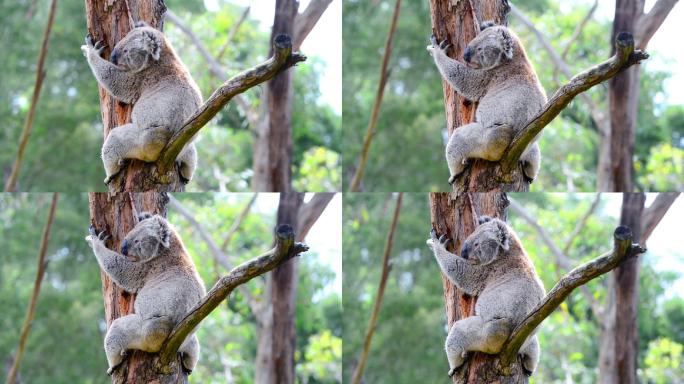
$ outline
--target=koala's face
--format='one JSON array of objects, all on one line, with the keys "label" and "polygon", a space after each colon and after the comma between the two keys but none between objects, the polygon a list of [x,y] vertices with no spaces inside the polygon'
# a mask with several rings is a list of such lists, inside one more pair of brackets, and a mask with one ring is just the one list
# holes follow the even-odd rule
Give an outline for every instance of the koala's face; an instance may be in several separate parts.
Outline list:
[{"label": "koala's face", "polygon": [[124,68],[126,70],[134,72],[142,71],[160,58],[162,45],[162,39],[161,32],[144,24],[139,24],[132,30],[120,41],[116,45],[112,52],[110,60],[114,64]]},{"label": "koala's face", "polygon": [[464,52],[464,59],[468,65],[473,68],[487,70],[497,67],[513,58],[513,44],[512,37],[505,27],[496,26],[494,27],[488,27],[480,32],[468,45]]},{"label": "koala's face", "polygon": [[144,213],[139,216],[139,222],[126,236],[122,244],[121,253],[131,261],[138,262],[146,262],[151,260],[157,256],[162,249],[170,247],[170,229],[166,220],[160,216],[156,215],[153,216],[148,213]]},{"label": "koala's face", "polygon": [[510,248],[508,228],[502,221],[484,216],[480,217],[480,224],[470,236],[464,242],[461,249],[461,257],[468,260],[473,264],[486,265],[500,258]]}]

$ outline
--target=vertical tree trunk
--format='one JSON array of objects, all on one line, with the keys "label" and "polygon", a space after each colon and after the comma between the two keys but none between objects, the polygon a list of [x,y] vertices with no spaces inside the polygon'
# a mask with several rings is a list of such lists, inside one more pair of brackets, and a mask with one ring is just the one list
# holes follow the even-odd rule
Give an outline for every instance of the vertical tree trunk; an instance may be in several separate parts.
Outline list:
[{"label": "vertical tree trunk", "polygon": [[[636,123],[637,105],[639,90],[639,66],[632,66],[609,81],[609,101],[611,121],[610,125],[611,129],[610,140],[611,169],[610,182],[605,186],[609,191],[622,192],[631,192],[633,188],[633,159]],[[643,14],[644,0],[616,0],[616,8],[611,41],[615,41],[618,34],[625,31],[634,34],[639,17]]]},{"label": "vertical tree trunk", "polygon": [[[506,209],[510,203],[504,193],[491,193],[468,193],[457,195],[453,193],[430,193],[431,225],[440,234],[447,234],[453,241],[449,243],[448,249],[452,252],[458,252],[463,242],[475,230],[478,216],[485,215],[506,220]],[[496,356],[482,353],[476,353],[470,355],[462,368],[457,371],[453,378],[453,383],[525,383],[529,380],[523,372],[519,359],[513,364],[511,376],[498,375],[496,367]],[[447,321],[450,328],[454,322],[474,314],[474,309],[477,297],[469,296],[457,289],[443,274],[442,277],[447,317]]]},{"label": "vertical tree trunk", "polygon": [[[292,70],[286,70],[279,74],[267,83],[262,100],[263,106],[260,111],[262,117],[256,129],[256,137],[254,149],[252,187],[253,191],[266,192],[286,192],[291,190],[292,138],[291,116],[293,95],[292,78]],[[299,5],[298,0],[276,0],[276,7],[271,39],[280,34],[294,35],[294,25]]]},{"label": "vertical tree trunk", "polygon": [[[510,9],[507,0],[472,0],[455,2],[451,0],[430,0],[432,26],[433,32],[440,41],[447,39],[451,44],[449,56],[458,60],[462,60],[463,50],[479,31],[479,23],[490,20],[503,25],[507,24],[506,16]],[[516,166],[510,176],[510,180],[503,184],[499,182],[497,163],[478,159],[470,159],[471,164],[453,185],[454,192],[505,191],[527,191],[530,185],[524,181],[521,165]],[[461,126],[473,121],[476,104],[464,98],[456,93],[447,82],[442,80],[448,134],[451,136],[454,130]],[[445,173],[445,184],[448,177]]]},{"label": "vertical tree trunk", "polygon": [[[105,230],[112,238],[105,244],[110,248],[118,250],[125,236],[134,226],[136,222],[135,213],[145,211],[166,216],[167,194],[154,192],[136,193],[122,192],[113,197],[106,193],[89,193],[89,204],[91,223],[99,231]],[[112,383],[119,384],[160,383],[158,384],[187,383],[187,376],[182,372],[179,355],[171,365],[171,373],[165,374],[158,371],[155,365],[157,359],[155,354],[146,353],[141,351],[133,351],[121,367],[112,373]],[[132,313],[135,296],[121,289],[103,272],[101,272],[106,319],[108,328],[114,319]]]},{"label": "vertical tree trunk", "polygon": [[[527,191],[529,186],[523,179],[521,167],[515,167],[509,183],[503,184],[496,182],[496,164],[482,160],[476,160],[454,184],[454,194],[434,193],[430,194],[431,219],[432,225],[440,234],[446,234],[453,240],[450,244],[450,251],[457,251],[463,242],[476,226],[477,216],[486,215],[506,219],[507,196],[501,191]],[[467,43],[474,38],[479,29],[479,23],[489,20],[505,25],[509,6],[507,0],[472,0],[455,2],[448,0],[430,0],[431,15],[433,32],[439,40],[448,39],[452,46],[450,56],[460,60]],[[462,368],[454,376],[453,383],[484,383],[497,381],[501,383],[526,383],[527,379],[518,360],[514,365],[511,376],[499,376],[495,368],[495,356],[477,353],[470,356]],[[473,121],[476,105],[458,95],[447,82],[443,81],[444,98],[447,124],[449,137],[458,127]],[[477,298],[466,295],[460,291],[443,275],[443,283],[448,325],[451,326],[455,321],[472,315]],[[492,191],[488,193],[463,193],[470,191]]]},{"label": "vertical tree trunk", "polygon": [[[124,1],[96,0],[86,0],[85,5],[88,31],[95,41],[102,40],[107,45],[103,53],[103,58],[108,59],[114,46],[133,28],[131,21],[144,21],[159,30],[163,30],[163,16],[166,10],[165,0],[128,0]],[[184,185],[180,180],[177,166],[169,173],[169,184],[159,183],[156,174],[156,169],[153,164],[135,160],[129,160],[119,174],[109,183],[109,192],[132,191],[180,191],[184,190]],[[118,102],[100,86],[100,103],[105,138],[113,128],[130,122],[132,106]]]},{"label": "vertical tree trunk", "polygon": [[[295,331],[295,309],[298,275],[298,262],[296,258],[281,265],[273,271],[271,296],[273,316],[273,324],[272,351],[273,365],[272,384],[291,384],[295,382],[294,355],[296,346]],[[277,216],[277,225],[288,224],[293,226],[296,234],[300,231],[296,226],[299,210],[302,204],[304,195],[300,193],[289,192],[280,194],[280,201]]]}]

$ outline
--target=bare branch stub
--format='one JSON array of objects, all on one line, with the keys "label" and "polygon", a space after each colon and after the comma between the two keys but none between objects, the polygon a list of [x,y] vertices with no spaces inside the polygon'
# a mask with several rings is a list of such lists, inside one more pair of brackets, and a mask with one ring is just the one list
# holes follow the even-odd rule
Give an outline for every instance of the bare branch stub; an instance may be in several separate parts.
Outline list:
[{"label": "bare branch stub", "polygon": [[646,250],[640,246],[632,243],[632,232],[630,228],[625,226],[618,226],[614,233],[614,247],[611,251],[574,269],[564,276],[542,300],[538,306],[514,329],[499,355],[500,369],[505,372],[516,357],[520,348],[529,335],[564,301],[575,288],[585,284],[591,280],[614,269],[624,260],[630,257],[634,257]]},{"label": "bare branch stub", "polygon": [[160,155],[157,164],[159,178],[163,181],[167,174],[173,167],[176,158],[183,148],[194,136],[204,126],[235,96],[257,85],[269,80],[279,73],[297,64],[306,60],[306,56],[298,52],[292,53],[292,39],[287,35],[278,35],[273,41],[274,51],[273,56],[263,63],[239,74],[229,79],[218,88],[198,110],[173,136]]},{"label": "bare branch stub", "polygon": [[647,53],[634,49],[634,39],[630,33],[621,32],[616,39],[616,54],[606,61],[584,71],[575,76],[555,93],[540,112],[516,135],[500,162],[502,176],[508,175],[516,165],[527,146],[543,129],[547,125],[571,102],[574,97],[595,85],[608,80],[627,68],[649,57]]},{"label": "bare branch stub", "polygon": [[159,353],[159,368],[162,372],[174,358],[179,348],[185,339],[199,324],[205,318],[237,287],[256,277],[274,269],[281,264],[308,250],[308,246],[302,243],[296,243],[294,231],[290,225],[280,225],[276,231],[274,248],[262,255],[248,261],[236,267],[227,275],[221,278],[208,293],[174,328],[164,343]]}]

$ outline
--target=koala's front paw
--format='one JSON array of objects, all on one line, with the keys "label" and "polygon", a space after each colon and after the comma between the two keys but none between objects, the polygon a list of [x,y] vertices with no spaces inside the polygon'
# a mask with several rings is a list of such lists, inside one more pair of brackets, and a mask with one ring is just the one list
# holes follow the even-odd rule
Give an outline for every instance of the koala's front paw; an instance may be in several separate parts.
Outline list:
[{"label": "koala's front paw", "polygon": [[80,47],[85,57],[87,57],[90,50],[93,50],[100,57],[102,52],[107,45],[101,40],[97,42],[94,42],[93,38],[89,33],[85,39],[85,44]]},{"label": "koala's front paw", "polygon": [[435,245],[445,248],[446,246],[451,240],[452,239],[448,238],[446,234],[439,236],[434,228],[430,231],[430,237],[427,241],[426,244],[434,250]]},{"label": "koala's front paw", "polygon": [[110,239],[110,237],[104,230],[102,231],[98,234],[96,230],[92,224],[89,227],[89,236],[86,236],[85,240],[88,242],[91,247],[93,246],[95,242],[101,242],[103,243]]},{"label": "koala's front paw", "polygon": [[448,42],[447,40],[441,41],[443,42],[438,42],[437,37],[433,34],[430,39],[431,44],[427,46],[427,51],[432,55],[436,51],[440,51],[444,52],[445,51],[451,46]]}]

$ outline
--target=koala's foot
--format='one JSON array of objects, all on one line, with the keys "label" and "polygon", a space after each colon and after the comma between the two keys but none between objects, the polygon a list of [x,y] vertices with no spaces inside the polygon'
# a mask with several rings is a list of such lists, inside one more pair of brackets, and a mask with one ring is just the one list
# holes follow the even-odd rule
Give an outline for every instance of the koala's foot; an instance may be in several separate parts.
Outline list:
[{"label": "koala's foot", "polygon": [[449,377],[453,377],[453,376],[458,368],[453,368],[448,371],[448,375]]},{"label": "koala's foot", "polygon": [[460,175],[453,175],[449,177],[448,182],[450,185],[454,185],[453,184],[456,180],[456,178]]},{"label": "koala's foot", "polygon": [[121,356],[122,357],[120,361],[116,364],[113,366],[109,367],[107,371],[107,375],[111,376],[115,370],[119,369],[121,367],[128,357],[128,353],[124,351],[122,351]]}]

